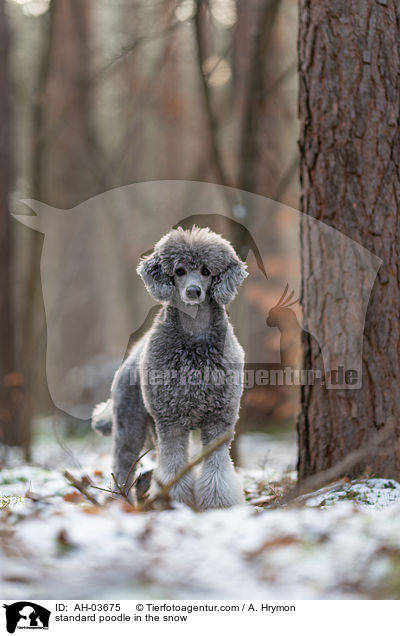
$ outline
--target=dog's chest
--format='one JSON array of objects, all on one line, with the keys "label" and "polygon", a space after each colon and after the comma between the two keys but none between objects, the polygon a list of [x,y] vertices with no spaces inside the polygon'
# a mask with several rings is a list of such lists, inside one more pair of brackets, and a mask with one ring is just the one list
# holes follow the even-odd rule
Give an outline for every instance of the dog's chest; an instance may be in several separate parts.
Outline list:
[{"label": "dog's chest", "polygon": [[171,332],[167,335],[163,329],[162,336],[153,338],[149,348],[146,363],[148,371],[145,392],[149,401],[153,407],[163,413],[172,412],[185,421],[190,428],[196,428],[196,423],[217,406],[224,407],[224,400],[228,399],[226,388],[227,375],[230,371],[224,356],[226,329],[221,329],[205,335],[192,335],[187,332],[183,334]]},{"label": "dog's chest", "polygon": [[205,366],[219,366],[223,363],[224,351],[227,333],[226,325],[210,325],[201,330],[195,322],[190,328],[185,329],[181,329],[177,332],[173,329],[169,329],[164,340],[167,344],[163,357],[167,363],[175,368],[184,367],[196,370]]}]

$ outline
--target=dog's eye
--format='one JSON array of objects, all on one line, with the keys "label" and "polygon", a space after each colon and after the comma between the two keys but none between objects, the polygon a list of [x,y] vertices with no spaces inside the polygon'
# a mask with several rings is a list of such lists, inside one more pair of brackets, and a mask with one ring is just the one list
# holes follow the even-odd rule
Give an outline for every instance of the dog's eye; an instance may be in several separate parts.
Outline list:
[{"label": "dog's eye", "polygon": [[176,269],[175,274],[178,276],[182,276],[186,274],[184,273],[186,273],[184,268],[182,267],[180,267]]},{"label": "dog's eye", "polygon": [[201,272],[202,275],[205,276],[209,276],[210,274],[210,272],[206,266],[203,266]]}]

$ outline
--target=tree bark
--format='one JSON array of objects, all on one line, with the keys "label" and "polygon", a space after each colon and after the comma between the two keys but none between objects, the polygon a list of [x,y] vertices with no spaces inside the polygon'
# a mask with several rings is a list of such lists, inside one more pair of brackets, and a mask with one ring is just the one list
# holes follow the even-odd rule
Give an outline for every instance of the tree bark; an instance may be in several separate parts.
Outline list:
[{"label": "tree bark", "polygon": [[[400,90],[400,5],[394,0],[299,0],[299,68],[300,78],[299,113],[301,122],[300,143],[301,211],[330,225],[364,246],[383,260],[371,294],[364,330],[362,388],[355,390],[330,390],[315,386],[302,388],[302,409],[298,421],[299,459],[299,480],[331,467],[354,449],[367,445],[378,429],[394,425],[394,433],[377,448],[371,449],[352,471],[351,475],[367,474],[400,479],[400,343],[399,324],[400,302],[400,210],[400,138],[399,134]],[[310,311],[316,288],[321,296],[331,292],[330,282],[336,274],[329,259],[322,259],[318,239],[310,233],[305,215],[302,222],[302,240],[303,312]],[[322,364],[319,345],[304,333],[305,368],[320,368]],[[349,328],[338,312],[336,317],[345,335]],[[326,323],[328,318],[321,309],[319,319]]]}]

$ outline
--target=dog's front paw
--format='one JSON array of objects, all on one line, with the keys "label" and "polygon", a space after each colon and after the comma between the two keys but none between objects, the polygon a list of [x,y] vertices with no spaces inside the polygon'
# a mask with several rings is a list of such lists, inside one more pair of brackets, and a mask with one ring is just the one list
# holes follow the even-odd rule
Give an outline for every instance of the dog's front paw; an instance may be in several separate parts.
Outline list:
[{"label": "dog's front paw", "polygon": [[[183,476],[181,480],[171,487],[168,494],[171,501],[181,502],[193,508],[195,504],[194,487],[195,485],[193,473],[190,473]],[[161,489],[164,484],[168,483],[169,479],[159,475],[155,472],[153,476],[150,488],[149,495],[151,499],[155,497],[159,494]]]},{"label": "dog's front paw", "polygon": [[242,488],[238,477],[233,468],[233,466],[228,469],[223,471],[219,470],[211,470],[203,469],[196,483],[195,494],[196,505],[199,510],[227,508],[244,503],[244,497]]}]

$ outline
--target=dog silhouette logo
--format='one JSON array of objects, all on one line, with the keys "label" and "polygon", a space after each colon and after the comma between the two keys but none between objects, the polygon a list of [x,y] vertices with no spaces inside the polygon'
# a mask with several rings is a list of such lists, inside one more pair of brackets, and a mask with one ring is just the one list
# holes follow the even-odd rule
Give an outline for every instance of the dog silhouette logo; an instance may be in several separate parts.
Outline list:
[{"label": "dog silhouette logo", "polygon": [[[230,242],[240,259],[249,266],[249,275],[232,307],[233,324],[242,338],[248,364],[278,363],[277,328],[282,336],[281,350],[284,360],[291,359],[299,350],[292,345],[300,332],[310,334],[319,345],[325,374],[340,367],[357,372],[357,383],[348,387],[346,383],[330,384],[329,388],[358,388],[362,385],[364,324],[371,291],[382,261],[361,245],[332,227],[287,206],[258,195],[215,184],[178,180],[164,180],[132,184],[104,192],[67,210],[56,209],[36,200],[23,200],[35,214],[13,214],[18,222],[44,235],[39,269],[46,321],[42,332],[38,335],[36,360],[44,347],[46,351],[46,375],[49,393],[56,408],[76,418],[88,420],[95,404],[107,398],[111,382],[129,347],[146,332],[158,310],[140,281],[135,270],[142,257],[152,253],[154,245],[173,228],[207,227]],[[301,304],[288,306],[301,292],[300,268],[301,260],[300,227],[318,246],[318,254],[303,261],[305,271],[313,271],[318,282],[313,292],[305,294]],[[287,282],[294,294],[288,302],[271,308],[272,290],[284,288]],[[319,281],[315,267],[328,260],[335,274],[326,286]],[[271,314],[266,326],[265,320],[267,312]],[[34,374],[32,365],[27,372]]]},{"label": "dog silhouette logo", "polygon": [[3,606],[6,612],[6,626],[8,633],[13,634],[17,628],[20,629],[48,629],[50,616],[51,612],[47,609],[37,604],[30,601],[20,601],[9,605],[5,604]]}]

